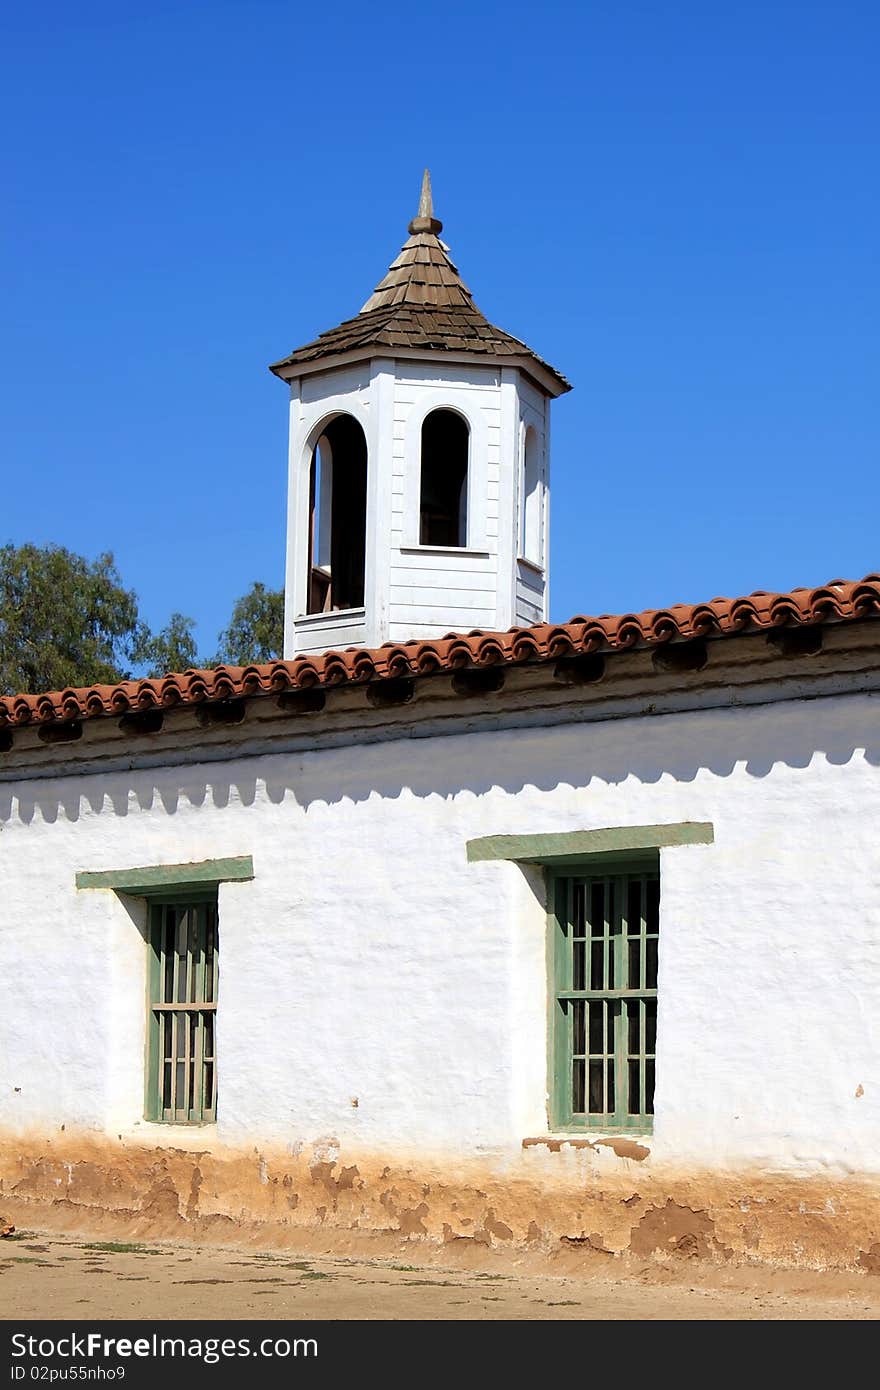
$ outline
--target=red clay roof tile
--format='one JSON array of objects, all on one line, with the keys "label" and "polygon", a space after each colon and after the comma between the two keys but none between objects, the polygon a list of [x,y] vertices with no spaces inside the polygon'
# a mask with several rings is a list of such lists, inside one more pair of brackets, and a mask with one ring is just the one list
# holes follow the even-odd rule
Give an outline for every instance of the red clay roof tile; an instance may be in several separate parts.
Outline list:
[{"label": "red clay roof tile", "polygon": [[844,623],[880,616],[880,574],[873,573],[858,581],[836,580],[815,589],[799,588],[784,594],[759,591],[747,596],[621,615],[577,616],[566,624],[542,624],[500,632],[451,633],[442,639],[389,643],[377,649],[352,648],[258,665],[198,670],[146,679],[53,692],[0,697],[0,727],[117,715],[156,707],[193,706],[209,701],[271,694],[318,686],[329,687],[404,676],[423,676],[467,667],[551,662],[565,656],[660,645],[675,639],[702,637],[730,638],[749,631],[829,623]]}]

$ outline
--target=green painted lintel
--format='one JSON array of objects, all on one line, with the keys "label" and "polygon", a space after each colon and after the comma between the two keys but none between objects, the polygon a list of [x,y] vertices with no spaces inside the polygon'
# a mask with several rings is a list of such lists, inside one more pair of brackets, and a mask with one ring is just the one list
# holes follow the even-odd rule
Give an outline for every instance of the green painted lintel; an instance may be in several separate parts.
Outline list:
[{"label": "green painted lintel", "polygon": [[254,878],[253,858],[249,855],[190,863],[105,871],[83,871],[76,874],[76,889],[110,889],[136,896],[148,896],[183,888],[214,887],[223,881],[248,881]]},{"label": "green painted lintel", "polygon": [[505,860],[527,863],[547,863],[570,860],[598,853],[618,852],[695,844],[710,844],[714,842],[714,830],[711,822],[684,822],[657,825],[615,827],[581,831],[531,835],[496,835],[477,838],[467,842],[467,857],[469,862]]}]

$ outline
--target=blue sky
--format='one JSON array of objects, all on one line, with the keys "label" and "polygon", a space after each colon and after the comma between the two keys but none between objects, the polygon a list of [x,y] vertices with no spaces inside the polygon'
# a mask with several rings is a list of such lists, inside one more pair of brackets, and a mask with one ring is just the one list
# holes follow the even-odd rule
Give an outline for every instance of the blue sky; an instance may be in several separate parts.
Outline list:
[{"label": "blue sky", "polygon": [[861,575],[880,568],[878,174],[877,3],[695,3],[392,3],[309,6],[275,0],[62,4],[6,7],[0,44],[0,305],[0,540],[58,542],[90,556],[109,548],[154,626],[176,608],[196,618],[202,650],[210,652],[235,600],[256,578],[278,586],[283,572],[287,395],[266,364],[357,311],[403,241],[426,162],[452,254],[485,314],[561,368],[576,388],[554,406],[552,488],[552,616],[556,619]]}]

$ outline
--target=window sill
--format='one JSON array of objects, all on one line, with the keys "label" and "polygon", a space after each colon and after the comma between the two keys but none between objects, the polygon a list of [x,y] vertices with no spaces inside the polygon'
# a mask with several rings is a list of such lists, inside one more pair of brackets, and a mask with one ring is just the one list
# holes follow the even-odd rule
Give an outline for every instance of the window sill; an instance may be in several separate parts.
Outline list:
[{"label": "window sill", "polygon": [[428,553],[438,555],[448,555],[454,557],[461,557],[490,558],[492,552],[484,549],[478,549],[463,547],[424,545],[419,544],[415,545],[403,545],[398,548],[401,554],[411,554]]},{"label": "window sill", "polygon": [[177,1130],[201,1130],[216,1129],[216,1120],[194,1120],[190,1121],[170,1120],[155,1118],[145,1118],[142,1124],[160,1127],[164,1130],[172,1129]]},{"label": "window sill", "polygon": [[521,555],[517,557],[517,564],[532,572],[543,579],[545,576],[545,570],[544,566]]},{"label": "window sill", "polygon": [[609,1127],[605,1130],[597,1130],[594,1137],[590,1137],[583,1132],[557,1132],[553,1134],[523,1138],[522,1149],[547,1147],[551,1152],[560,1152],[563,1147],[571,1149],[584,1149],[611,1148],[618,1157],[642,1161],[650,1155],[650,1150],[643,1141],[652,1138],[651,1127],[637,1129],[619,1130]]},{"label": "window sill", "polygon": [[174,1146],[185,1152],[204,1152],[206,1145],[211,1146],[217,1142],[217,1120],[189,1123],[153,1120],[144,1118],[124,1127],[112,1126],[113,1135],[121,1133],[126,1142],[157,1145],[161,1147]]},{"label": "window sill", "polygon": [[332,609],[318,613],[304,614],[298,616],[293,620],[297,629],[324,625],[342,621],[354,624],[365,619],[365,607],[345,609]]}]

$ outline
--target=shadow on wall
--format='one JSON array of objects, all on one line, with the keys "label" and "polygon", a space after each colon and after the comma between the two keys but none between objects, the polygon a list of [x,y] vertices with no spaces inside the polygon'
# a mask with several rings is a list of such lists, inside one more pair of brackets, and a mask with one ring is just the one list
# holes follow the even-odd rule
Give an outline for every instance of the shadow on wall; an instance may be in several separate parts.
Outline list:
[{"label": "shadow on wall", "polygon": [[168,815],[176,814],[182,802],[192,807],[252,805],[259,797],[279,806],[288,797],[305,810],[311,803],[360,802],[373,795],[392,800],[406,791],[415,796],[451,799],[465,792],[478,797],[495,788],[513,795],[527,786],[548,792],[560,787],[585,789],[594,781],[614,786],[631,778],[642,784],[657,783],[665,774],[678,783],[692,782],[702,772],[724,778],[739,766],[755,779],[767,776],[776,764],[804,770],[817,757],[836,767],[848,764],[858,751],[869,765],[880,768],[880,739],[875,702],[869,695],[851,698],[688,713],[425,738],[411,737],[360,745],[162,768],[116,771],[0,785],[0,824],[16,820],[28,825],[37,813],[49,824],[63,815],[69,823],[89,814],[123,816],[161,806]]}]

